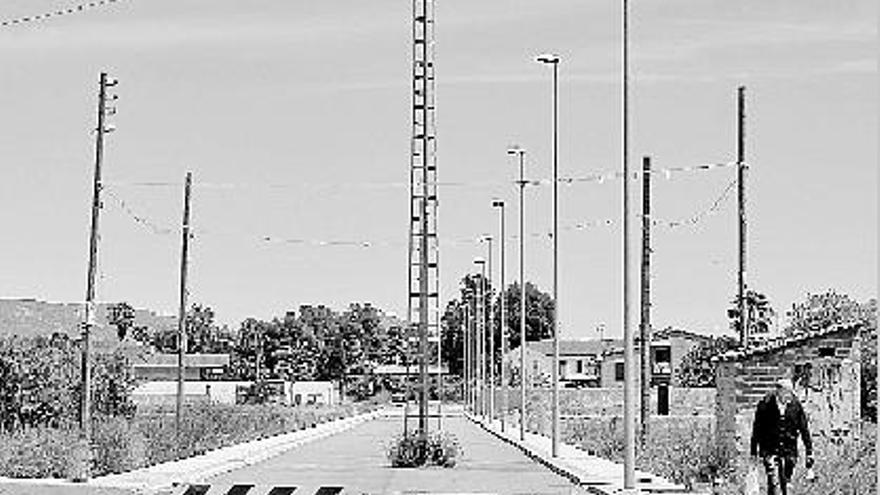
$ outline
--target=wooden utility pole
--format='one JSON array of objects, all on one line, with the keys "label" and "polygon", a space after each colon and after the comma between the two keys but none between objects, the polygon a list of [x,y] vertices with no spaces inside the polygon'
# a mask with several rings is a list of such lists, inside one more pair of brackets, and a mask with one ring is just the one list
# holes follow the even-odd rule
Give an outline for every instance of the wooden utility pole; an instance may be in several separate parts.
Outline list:
[{"label": "wooden utility pole", "polygon": [[738,202],[738,217],[739,221],[738,236],[739,242],[738,285],[738,296],[740,343],[742,347],[747,347],[749,343],[749,324],[746,306],[746,269],[747,241],[746,206],[746,190],[745,183],[747,167],[745,155],[745,86],[740,86],[737,93],[738,97],[737,140]]},{"label": "wooden utility pole", "polygon": [[650,311],[651,304],[650,293],[650,259],[651,251],[650,240],[651,224],[650,207],[651,193],[650,189],[651,167],[650,157],[644,156],[643,160],[642,177],[642,247],[641,280],[641,322],[640,329],[641,351],[641,390],[640,419],[641,425],[640,442],[643,447],[645,446],[649,428],[652,368],[651,355],[651,334]]},{"label": "wooden utility pole", "polygon": [[175,433],[178,441],[176,446],[181,447],[180,442],[181,425],[184,394],[185,366],[185,357],[187,345],[186,311],[188,290],[187,285],[188,255],[190,232],[190,218],[191,184],[192,177],[191,173],[187,171],[184,189],[184,203],[182,227],[182,242],[181,253],[179,299],[177,362],[177,387],[175,417]]},{"label": "wooden utility pole", "polygon": [[[91,378],[90,337],[91,329],[95,324],[96,313],[95,302],[95,283],[98,259],[98,249],[101,202],[104,134],[112,129],[105,126],[107,94],[107,88],[117,85],[117,80],[108,80],[107,73],[101,72],[99,78],[99,94],[97,112],[97,119],[95,151],[95,163],[93,181],[93,193],[91,205],[91,221],[89,241],[89,255],[87,273],[87,284],[85,298],[85,313],[82,328],[81,396],[79,422],[81,438],[86,445],[91,445],[91,421],[90,417],[91,403]],[[83,476],[88,480],[91,452],[90,447]]]}]

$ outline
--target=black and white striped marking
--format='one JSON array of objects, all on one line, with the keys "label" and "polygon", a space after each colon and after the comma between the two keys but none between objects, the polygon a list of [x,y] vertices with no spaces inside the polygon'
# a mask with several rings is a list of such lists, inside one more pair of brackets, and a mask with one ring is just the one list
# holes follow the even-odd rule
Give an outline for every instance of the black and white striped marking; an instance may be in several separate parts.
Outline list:
[{"label": "black and white striped marking", "polygon": [[218,485],[202,484],[191,484],[181,488],[173,494],[176,495],[338,495],[342,493],[344,488],[339,486],[319,486],[316,491],[298,489],[298,486],[260,486],[251,484]]}]

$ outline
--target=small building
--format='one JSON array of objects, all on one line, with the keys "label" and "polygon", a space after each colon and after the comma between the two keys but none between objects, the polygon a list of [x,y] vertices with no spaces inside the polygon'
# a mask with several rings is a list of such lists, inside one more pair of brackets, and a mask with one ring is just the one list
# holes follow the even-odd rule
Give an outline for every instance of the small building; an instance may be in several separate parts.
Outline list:
[{"label": "small building", "polygon": [[769,341],[743,350],[731,351],[716,357],[716,443],[732,459],[744,459],[749,453],[749,444],[755,408],[760,399],[773,389],[779,378],[791,378],[795,393],[803,405],[808,418],[811,433],[814,438],[820,436],[841,439],[858,436],[860,420],[860,380],[859,339],[861,324],[831,326],[821,330]]},{"label": "small building", "polygon": [[[622,388],[624,381],[624,342],[620,339],[590,339],[586,340],[560,340],[559,345],[559,375],[562,386],[577,387]],[[652,363],[652,385],[664,385],[679,386],[677,378],[683,357],[694,348],[704,342],[711,340],[711,337],[676,329],[668,328],[653,332],[651,345]],[[553,343],[550,339],[534,342],[527,342],[526,349],[527,374],[534,383],[549,385],[553,358]],[[510,364],[514,375],[518,375],[520,360],[520,352],[517,348],[508,352],[504,360]],[[635,347],[636,369],[640,367],[639,343]]]},{"label": "small building", "polygon": [[337,384],[330,381],[298,381],[296,382],[287,382],[285,389],[285,394],[287,398],[287,404],[295,406],[313,404],[336,405],[341,403],[341,398]]},{"label": "small building", "polygon": [[[222,378],[230,362],[230,354],[185,354],[184,359],[185,366],[184,379],[188,381],[205,381]],[[151,354],[137,359],[132,365],[133,377],[138,380],[160,381],[177,380],[178,354]]]},{"label": "small building", "polygon": [[[416,376],[419,374],[419,368],[418,364],[414,364],[407,366],[396,364],[389,364],[385,365],[377,365],[370,374],[378,376],[391,377]],[[448,368],[445,366],[439,367],[435,364],[430,364],[428,367],[428,375],[436,375],[439,373],[443,375],[448,374]]]},{"label": "small building", "polygon": [[[213,403],[233,405],[237,403],[238,392],[241,388],[250,386],[253,382],[239,381],[184,381],[184,401],[188,403]],[[176,381],[163,380],[165,381],[151,381],[140,384],[131,393],[132,400],[138,407],[149,406],[172,406],[176,403],[177,385]]]},{"label": "small building", "polygon": [[[341,401],[338,387],[333,381],[307,381],[291,382],[280,380],[265,380],[269,390],[268,402],[290,406],[318,404],[327,405],[338,405]],[[254,385],[254,381],[184,381],[184,402],[195,403],[199,402],[231,405],[245,403],[248,395]],[[162,380],[142,383],[131,392],[132,401],[138,406],[172,406],[176,403],[177,381]]]},{"label": "small building", "polygon": [[[600,372],[602,360],[606,354],[618,345],[622,345],[622,341],[616,340],[560,340],[559,345],[559,378],[562,386],[577,386],[598,387],[602,386]],[[553,354],[553,343],[551,339],[541,341],[527,342],[525,359],[527,376],[533,384],[549,384],[552,372]],[[510,365],[514,375],[519,376],[520,358],[520,352],[517,348],[509,351],[505,359]]]}]

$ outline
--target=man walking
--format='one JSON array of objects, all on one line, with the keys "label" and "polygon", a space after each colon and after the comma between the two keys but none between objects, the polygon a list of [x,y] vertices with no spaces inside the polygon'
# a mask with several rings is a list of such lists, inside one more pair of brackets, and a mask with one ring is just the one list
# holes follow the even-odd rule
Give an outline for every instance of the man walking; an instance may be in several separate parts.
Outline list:
[{"label": "man walking", "polygon": [[807,470],[812,468],[814,461],[812,455],[812,443],[806,416],[800,403],[794,393],[791,380],[783,378],[777,381],[774,391],[767,394],[758,404],[756,409],[751,440],[751,453],[753,457],[761,456],[767,475],[768,495],[787,495],[787,485],[791,478],[798,456],[798,435],[802,438],[805,449]]}]

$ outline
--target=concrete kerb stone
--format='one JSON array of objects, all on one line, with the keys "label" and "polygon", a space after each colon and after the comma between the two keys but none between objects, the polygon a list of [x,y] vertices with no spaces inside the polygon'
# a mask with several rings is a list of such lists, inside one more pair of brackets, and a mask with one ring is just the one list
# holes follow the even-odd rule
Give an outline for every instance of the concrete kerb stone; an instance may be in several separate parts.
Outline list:
[{"label": "concrete kerb stone", "polygon": [[315,425],[314,427],[221,448],[190,458],[167,462],[123,473],[103,476],[94,478],[87,483],[92,486],[124,488],[140,494],[168,493],[180,484],[196,483],[220,474],[260,462],[307,443],[344,431],[364,422],[377,418],[384,414],[382,408],[368,413]]},{"label": "concrete kerb stone", "polygon": [[[631,489],[623,489],[623,468],[615,462],[590,455],[573,446],[565,444],[560,445],[560,456],[555,458],[550,454],[550,438],[527,432],[525,442],[520,441],[518,433],[518,424],[510,423],[503,434],[500,430],[500,421],[489,423],[466,413],[466,417],[494,436],[516,447],[528,457],[543,465],[552,471],[576,484],[589,493],[600,495],[628,495],[653,493],[675,495],[695,494],[686,490],[683,486],[672,483],[664,479],[646,473],[636,472],[638,478],[650,478],[650,487]],[[580,464],[588,464],[593,466],[592,472],[588,472]],[[547,443],[547,448],[541,448],[538,443]]]}]

